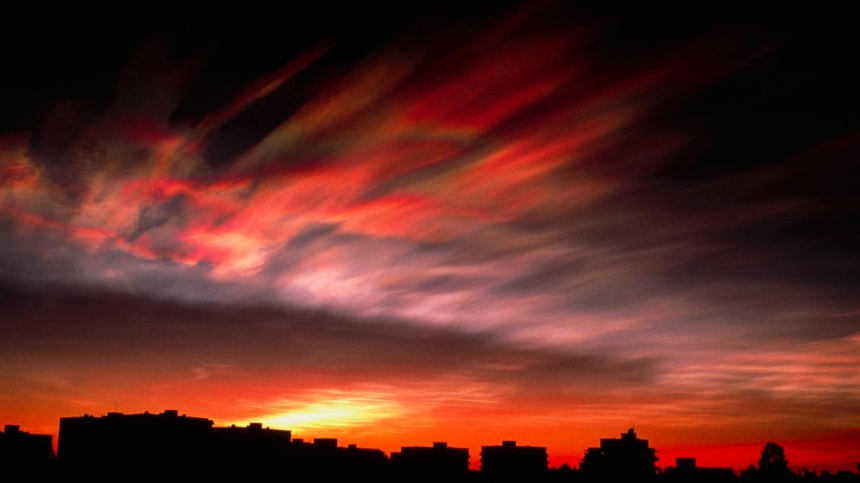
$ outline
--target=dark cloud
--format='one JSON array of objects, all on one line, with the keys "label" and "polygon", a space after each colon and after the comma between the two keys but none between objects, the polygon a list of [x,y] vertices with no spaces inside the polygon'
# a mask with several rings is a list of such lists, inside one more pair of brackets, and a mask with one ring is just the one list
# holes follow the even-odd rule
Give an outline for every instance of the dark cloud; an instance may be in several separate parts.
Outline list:
[{"label": "dark cloud", "polygon": [[262,305],[186,304],[108,292],[32,292],[5,286],[1,302],[4,315],[5,335],[2,346],[6,359],[33,358],[80,365],[134,363],[144,367],[170,367],[180,370],[203,364],[226,364],[238,370],[280,370],[331,371],[349,374],[359,380],[430,378],[451,374],[485,382],[512,385],[521,390],[542,385],[548,393],[572,391],[584,384],[599,387],[649,383],[655,376],[656,360],[627,359],[607,354],[577,354],[519,347],[490,333],[471,333],[449,328],[434,328],[401,322],[360,320],[317,310],[292,310]]},{"label": "dark cloud", "polygon": [[94,141],[88,132],[96,127],[99,113],[84,101],[68,100],[58,105],[36,131],[30,143],[30,154],[37,164],[44,169],[48,179],[56,185],[65,195],[69,207],[76,208],[89,192],[90,176],[97,167],[99,153],[90,151],[97,147],[87,141]]},{"label": "dark cloud", "polygon": [[187,202],[187,197],[180,195],[176,195],[164,202],[156,205],[150,205],[142,207],[139,211],[137,222],[133,230],[128,236],[128,241],[133,242],[139,237],[151,229],[157,228],[170,222],[182,225],[187,217],[184,206]]},{"label": "dark cloud", "polygon": [[249,290],[234,284],[222,284],[210,279],[211,266],[203,263],[192,266],[178,265],[166,260],[142,259],[115,246],[109,239],[94,257],[87,246],[74,240],[67,233],[50,229],[35,229],[28,234],[27,243],[21,243],[15,226],[0,219],[0,254],[0,270],[5,284],[11,286],[50,287],[54,290],[112,290],[129,294],[142,293],[158,298],[206,301],[252,301],[266,299],[265,290]]},{"label": "dark cloud", "polygon": [[317,241],[324,239],[337,232],[339,226],[330,224],[328,225],[323,225],[313,226],[306,228],[290,239],[285,248],[288,250],[300,250]]}]

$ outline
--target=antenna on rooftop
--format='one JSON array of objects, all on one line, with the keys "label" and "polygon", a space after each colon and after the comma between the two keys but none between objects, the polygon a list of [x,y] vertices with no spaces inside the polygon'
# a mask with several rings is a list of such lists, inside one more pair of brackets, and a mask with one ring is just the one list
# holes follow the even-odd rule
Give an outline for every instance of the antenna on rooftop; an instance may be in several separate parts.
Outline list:
[{"label": "antenna on rooftop", "polygon": [[118,410],[118,381],[115,385],[115,411],[113,412],[117,412]]}]

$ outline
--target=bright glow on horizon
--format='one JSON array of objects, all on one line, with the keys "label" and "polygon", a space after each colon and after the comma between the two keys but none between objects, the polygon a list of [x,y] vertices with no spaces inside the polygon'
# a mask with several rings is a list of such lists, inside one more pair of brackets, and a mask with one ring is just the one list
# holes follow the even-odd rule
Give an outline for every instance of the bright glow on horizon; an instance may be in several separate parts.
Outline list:
[{"label": "bright glow on horizon", "polygon": [[267,412],[246,422],[261,422],[265,426],[280,429],[290,429],[297,433],[310,433],[321,430],[335,431],[357,426],[367,426],[380,423],[388,419],[402,417],[405,413],[399,405],[387,399],[384,394],[338,394],[336,390],[320,399],[310,402],[280,401],[273,403]]}]

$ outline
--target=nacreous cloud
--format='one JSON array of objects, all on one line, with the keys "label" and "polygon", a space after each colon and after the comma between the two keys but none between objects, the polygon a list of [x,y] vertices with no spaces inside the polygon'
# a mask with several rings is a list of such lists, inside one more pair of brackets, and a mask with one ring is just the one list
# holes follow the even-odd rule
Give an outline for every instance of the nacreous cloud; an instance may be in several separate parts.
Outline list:
[{"label": "nacreous cloud", "polygon": [[[772,54],[773,45],[745,45],[717,36],[643,54],[633,63],[601,58],[601,32],[545,21],[553,12],[534,8],[477,31],[452,29],[438,39],[403,38],[361,56],[335,43],[319,43],[196,117],[180,115],[195,84],[207,75],[199,60],[171,61],[164,46],[148,46],[120,73],[112,103],[103,110],[74,99],[58,104],[35,131],[0,137],[0,275],[7,286],[49,294],[70,290],[104,294],[104,301],[59,297],[60,309],[20,313],[13,326],[22,360],[30,350],[45,374],[58,371],[44,351],[77,346],[67,355],[96,370],[101,357],[115,364],[134,337],[136,354],[156,368],[163,355],[180,371],[205,379],[219,371],[308,371],[346,379],[340,368],[351,367],[363,382],[405,374],[434,380],[455,377],[498,388],[480,398],[547,397],[573,404],[596,405],[628,386],[640,389],[617,416],[653,412],[653,400],[671,398],[660,410],[698,423],[723,410],[745,425],[744,406],[752,403],[800,422],[815,412],[819,426],[858,426],[860,419],[845,408],[860,406],[857,230],[858,203],[851,175],[858,137],[837,136],[769,161],[740,143],[714,150],[719,132],[689,113],[716,86]],[[279,394],[262,391],[255,400],[278,400]],[[52,334],[42,347],[34,330]],[[24,302],[10,302],[7,311],[24,310]],[[706,164],[708,151],[726,158]],[[81,306],[96,313],[86,324]]]}]

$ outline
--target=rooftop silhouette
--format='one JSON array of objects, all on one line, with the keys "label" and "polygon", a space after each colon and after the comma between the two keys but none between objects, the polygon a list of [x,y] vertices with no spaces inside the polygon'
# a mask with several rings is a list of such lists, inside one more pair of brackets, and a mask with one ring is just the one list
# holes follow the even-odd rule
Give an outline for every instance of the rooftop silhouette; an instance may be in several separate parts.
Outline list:
[{"label": "rooftop silhouette", "polygon": [[701,467],[697,466],[696,458],[688,457],[680,457],[676,459],[675,466],[667,468],[664,473],[664,480],[668,483],[685,482],[694,481],[704,483],[715,483],[736,480],[737,477],[731,468],[721,468]]},{"label": "rooftop silhouette", "polygon": [[620,483],[632,481],[652,481],[656,475],[656,466],[657,458],[655,449],[649,447],[648,440],[639,439],[632,427],[619,438],[608,438],[600,440],[600,446],[587,449],[581,464],[581,471],[593,481],[613,483]]},{"label": "rooftop silhouette", "polygon": [[10,475],[28,473],[39,476],[47,476],[46,473],[49,469],[53,456],[52,435],[31,434],[20,430],[19,425],[6,425],[0,435],[0,480],[4,480],[3,475]]},{"label": "rooftop silhouette", "polygon": [[515,441],[503,441],[501,446],[482,446],[481,455],[481,472],[498,480],[511,481],[518,481],[522,479],[530,479],[542,477],[548,471],[548,456],[546,447],[518,446]]},{"label": "rooftop silhouette", "polygon": [[393,473],[400,477],[410,477],[420,480],[434,480],[440,478],[448,480],[455,479],[461,479],[469,473],[469,450],[465,448],[459,448],[449,447],[446,442],[435,442],[429,447],[402,447],[400,452],[393,452],[390,459]]}]

